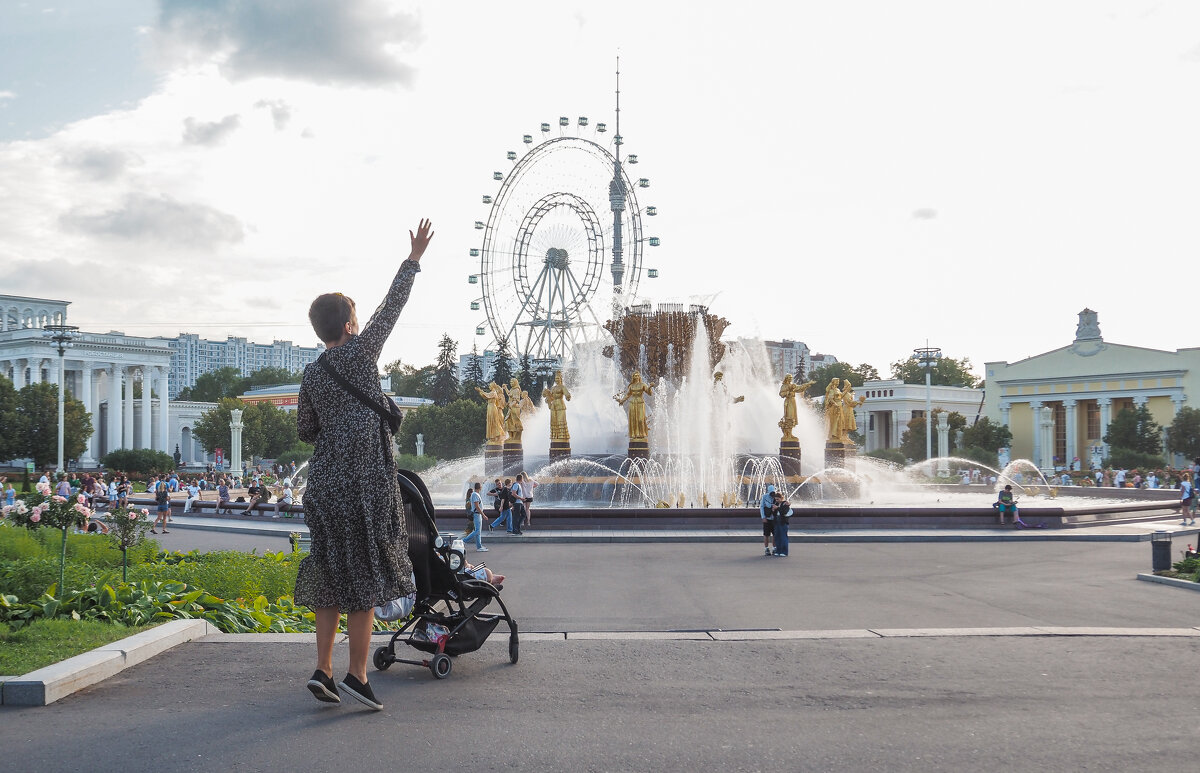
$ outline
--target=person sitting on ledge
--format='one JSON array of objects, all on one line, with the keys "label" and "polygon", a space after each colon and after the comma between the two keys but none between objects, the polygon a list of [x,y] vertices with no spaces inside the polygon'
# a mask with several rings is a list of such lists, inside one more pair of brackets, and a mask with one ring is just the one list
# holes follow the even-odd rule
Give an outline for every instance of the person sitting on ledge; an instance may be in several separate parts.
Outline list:
[{"label": "person sitting on ledge", "polygon": [[999,493],[997,502],[993,503],[993,507],[997,509],[999,518],[999,525],[1006,525],[1006,521],[1005,517],[1007,513],[1012,513],[1014,526],[1019,520],[1019,516],[1011,485],[1005,485],[1004,489]]}]

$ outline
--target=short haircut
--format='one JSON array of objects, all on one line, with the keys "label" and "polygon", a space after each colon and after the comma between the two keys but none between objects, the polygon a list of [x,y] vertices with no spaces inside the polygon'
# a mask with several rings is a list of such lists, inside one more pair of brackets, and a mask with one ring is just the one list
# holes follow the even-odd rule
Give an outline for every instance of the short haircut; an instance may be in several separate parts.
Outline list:
[{"label": "short haircut", "polygon": [[328,343],[336,341],[341,337],[345,325],[351,318],[355,311],[355,305],[352,299],[340,293],[328,293],[318,296],[312,303],[309,310],[309,319],[317,335],[323,342]]},{"label": "short haircut", "polygon": [[481,489],[481,483],[477,481],[473,484],[473,487],[474,491],[480,491]]}]

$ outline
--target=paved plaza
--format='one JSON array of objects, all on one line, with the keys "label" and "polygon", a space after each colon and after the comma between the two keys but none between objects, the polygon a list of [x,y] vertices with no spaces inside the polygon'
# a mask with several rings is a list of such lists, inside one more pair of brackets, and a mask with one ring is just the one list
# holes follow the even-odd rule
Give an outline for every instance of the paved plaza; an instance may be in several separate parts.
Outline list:
[{"label": "paved plaza", "polygon": [[[507,663],[505,633],[499,630],[481,651],[457,658],[450,679],[436,682],[425,669],[398,664],[371,677],[385,711],[317,704],[303,687],[314,655],[309,637],[211,637],[182,645],[45,708],[0,710],[6,750],[0,770],[321,770],[357,764],[386,769],[595,770],[1158,770],[1190,764],[1193,757],[1194,676],[1200,648],[1200,593],[1134,580],[1150,563],[1147,542],[796,544],[789,559],[765,558],[752,543],[496,544],[486,556],[489,565],[509,575],[504,594],[525,635],[518,666]],[[179,529],[180,537],[232,546],[245,536]],[[334,663],[344,667],[346,651],[340,646]]]}]

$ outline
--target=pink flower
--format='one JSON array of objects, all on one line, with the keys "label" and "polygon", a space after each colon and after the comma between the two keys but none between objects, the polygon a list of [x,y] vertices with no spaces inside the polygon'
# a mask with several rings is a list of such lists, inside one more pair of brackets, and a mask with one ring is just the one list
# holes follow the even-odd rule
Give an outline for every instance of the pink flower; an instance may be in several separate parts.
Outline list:
[{"label": "pink flower", "polygon": [[141,515],[144,516],[148,517],[149,515],[149,510],[146,508],[142,508],[140,511]]},{"label": "pink flower", "polygon": [[77,502],[81,504],[86,504],[87,500],[85,496],[86,495],[80,494],[77,497]]},{"label": "pink flower", "polygon": [[139,516],[138,515],[138,514],[134,512],[130,512],[128,515],[129,519],[133,520],[137,520]]},{"label": "pink flower", "polygon": [[48,483],[39,482],[36,486],[37,492],[47,497],[51,492],[51,488]]},{"label": "pink flower", "polygon": [[15,510],[15,506],[4,505],[2,509],[3,514],[7,516],[13,511]]},{"label": "pink flower", "polygon": [[35,511],[30,517],[30,521],[36,523],[40,521],[41,519],[40,513]]},{"label": "pink flower", "polygon": [[64,503],[68,500],[64,497],[59,495],[55,495],[51,497],[51,501],[57,503]]}]

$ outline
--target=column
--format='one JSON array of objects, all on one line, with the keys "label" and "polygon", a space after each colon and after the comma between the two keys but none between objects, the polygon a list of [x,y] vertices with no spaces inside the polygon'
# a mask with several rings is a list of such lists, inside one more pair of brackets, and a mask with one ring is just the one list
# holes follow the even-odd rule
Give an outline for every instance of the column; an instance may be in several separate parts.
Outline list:
[{"label": "column", "polygon": [[1103,437],[1107,434],[1109,425],[1111,421],[1111,414],[1112,398],[1105,397],[1097,399],[1100,406],[1100,423],[1101,429],[1100,434],[1101,438],[1100,443],[1103,456],[1107,458],[1110,452],[1108,444],[1103,441]]},{"label": "column", "polygon": [[135,405],[134,394],[134,371],[132,367],[122,366],[124,388],[123,409],[123,420],[122,447],[131,449],[135,447],[134,438],[134,409]]},{"label": "column", "polygon": [[1041,409],[1042,449],[1042,458],[1039,465],[1040,470],[1053,469],[1054,465],[1053,461],[1055,444],[1054,439],[1054,412],[1050,406],[1045,406]]},{"label": "column", "polygon": [[1074,459],[1079,455],[1077,449],[1077,401],[1072,399],[1063,401],[1065,412],[1066,434],[1065,458],[1064,463],[1068,469],[1074,470]]},{"label": "column", "polygon": [[139,448],[146,449],[151,448],[151,437],[152,403],[151,399],[152,389],[149,366],[143,365],[141,369],[142,396],[141,405],[142,424],[140,430]]},{"label": "column", "polygon": [[96,466],[95,451],[95,443],[99,436],[99,409],[97,397],[92,378],[92,363],[88,361],[82,361],[79,397],[84,404],[85,411],[90,414],[93,431],[92,435],[87,442],[82,456],[79,461],[80,467],[88,468]]},{"label": "column", "polygon": [[44,360],[41,362],[48,364],[48,366],[46,370],[47,376],[46,382],[57,386],[61,389],[63,388],[61,384],[59,384],[59,364],[57,360]]},{"label": "column", "polygon": [[107,381],[108,433],[105,453],[121,448],[122,422],[121,368],[114,363],[110,363],[106,369]]},{"label": "column", "polygon": [[167,387],[167,372],[165,368],[155,368],[153,372],[158,385],[159,403],[159,449],[168,454],[172,453],[169,443],[170,434],[169,415],[169,403]]},{"label": "column", "polygon": [[890,416],[890,427],[888,441],[889,447],[898,448],[900,444],[900,438],[902,434],[899,424],[899,411],[895,409],[889,410]]},{"label": "column", "polygon": [[27,360],[23,359],[17,359],[13,361],[13,384],[15,389],[19,391],[26,385],[25,374],[25,369],[27,366]]},{"label": "column", "polygon": [[1042,452],[1041,443],[1042,439],[1041,422],[1041,410],[1043,404],[1039,401],[1030,402],[1032,422],[1032,440],[1033,444],[1031,461],[1038,467],[1041,468],[1041,456]]}]

